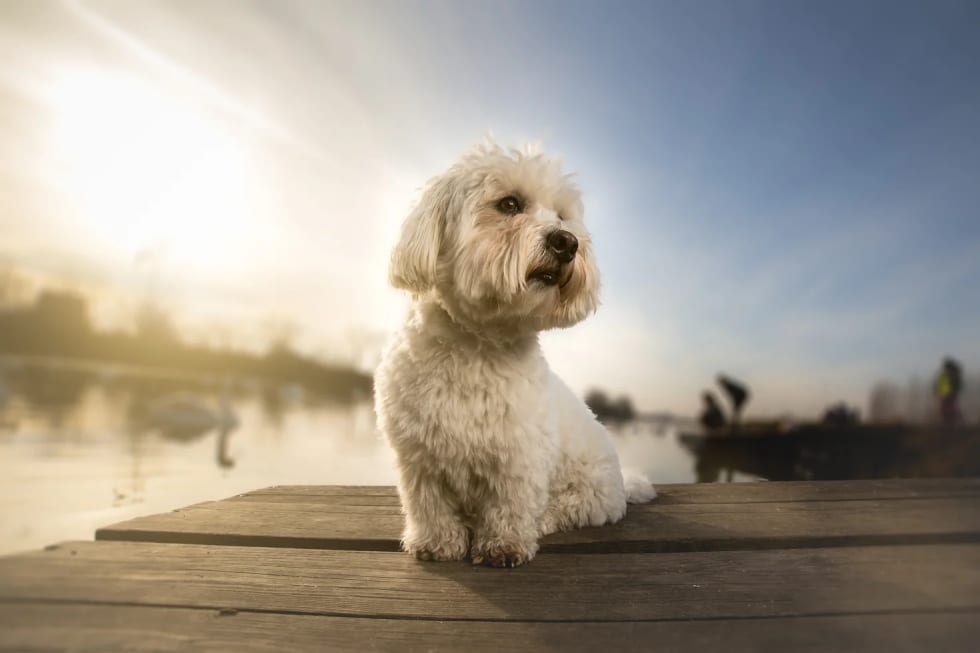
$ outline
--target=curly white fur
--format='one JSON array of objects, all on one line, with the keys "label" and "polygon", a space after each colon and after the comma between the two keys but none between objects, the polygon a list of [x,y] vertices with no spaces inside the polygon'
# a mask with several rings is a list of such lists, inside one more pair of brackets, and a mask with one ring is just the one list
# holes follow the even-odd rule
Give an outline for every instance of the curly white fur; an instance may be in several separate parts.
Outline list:
[{"label": "curly white fur", "polygon": [[[533,559],[541,536],[559,530],[616,522],[625,515],[627,501],[644,502],[656,496],[651,484],[640,475],[625,482],[610,435],[578,397],[548,368],[536,336],[542,330],[573,325],[597,309],[598,277],[579,193],[556,161],[533,151],[507,151],[490,144],[478,147],[428,186],[416,208],[407,218],[391,261],[391,283],[414,294],[410,318],[388,347],[375,377],[376,409],[380,427],[397,454],[400,475],[399,492],[406,518],[402,547],[422,560],[470,559],[477,564],[512,567]],[[554,246],[554,232],[574,235],[578,247],[569,261],[567,243]]]}]

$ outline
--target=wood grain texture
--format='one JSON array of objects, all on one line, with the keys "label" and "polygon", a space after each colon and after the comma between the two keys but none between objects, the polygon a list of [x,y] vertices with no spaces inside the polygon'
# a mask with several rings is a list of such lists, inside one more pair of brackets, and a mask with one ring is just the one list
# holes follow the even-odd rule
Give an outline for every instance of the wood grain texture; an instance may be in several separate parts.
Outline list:
[{"label": "wood grain texture", "polygon": [[[542,540],[542,551],[578,553],[643,552],[796,548],[801,547],[980,542],[980,494],[961,497],[924,496],[881,499],[750,501],[744,503],[666,502],[630,507],[626,518],[618,524],[551,535]],[[96,539],[109,540],[374,551],[397,551],[403,522],[398,505],[349,504],[348,497],[357,495],[335,495],[337,501],[259,501],[267,495],[252,495],[249,499],[204,503],[168,513],[134,519],[97,530]]]},{"label": "wood grain texture", "polygon": [[[36,552],[0,559],[0,650],[163,651],[396,650],[697,650],[760,651],[811,650],[973,651],[980,631],[980,479],[928,480],[662,486],[658,503],[632,507],[624,523],[554,535],[544,540],[543,553],[529,565],[515,570],[485,569],[462,563],[422,563],[395,551],[402,520],[396,493],[389,487],[275,487],[101,529],[102,541],[67,543]],[[221,543],[225,546],[157,543],[157,538]]]},{"label": "wood grain texture", "polygon": [[866,650],[900,652],[941,651],[952,653],[974,651],[980,634],[980,617],[977,613],[821,616],[817,617],[734,620],[605,623],[453,622],[351,618],[148,607],[32,604],[0,604],[0,651],[65,650],[80,652],[145,651],[240,651],[248,653],[311,650],[354,651],[464,651],[482,652],[559,650],[564,651],[666,651],[683,650],[741,652],[827,651],[832,645],[835,650]]},{"label": "wood grain texture", "polygon": [[0,559],[0,599],[78,601],[184,607],[245,609],[338,616],[364,616],[446,620],[640,621],[674,619],[725,619],[840,614],[973,610],[980,608],[980,547],[971,545],[861,547],[762,551],[603,555],[543,554],[529,565],[513,570],[496,570],[459,563],[420,563],[403,554],[390,553],[109,542],[64,544],[48,550]]},{"label": "wood grain texture", "polygon": [[[811,481],[682,484],[660,484],[656,485],[659,495],[656,504],[680,503],[726,503],[852,500],[905,498],[932,498],[980,495],[980,478],[930,479],[916,479],[912,478],[848,481]],[[399,505],[395,488],[390,486],[292,486],[284,485],[265,488],[232,497],[230,501],[287,502],[374,505]]]}]

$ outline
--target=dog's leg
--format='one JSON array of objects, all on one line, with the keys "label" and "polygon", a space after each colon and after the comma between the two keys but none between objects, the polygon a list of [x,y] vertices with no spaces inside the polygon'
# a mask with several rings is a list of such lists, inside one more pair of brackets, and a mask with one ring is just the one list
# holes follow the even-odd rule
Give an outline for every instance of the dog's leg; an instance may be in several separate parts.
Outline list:
[{"label": "dog's leg", "polygon": [[402,471],[399,492],[406,520],[402,541],[403,549],[421,560],[444,561],[465,559],[468,550],[469,532],[460,520],[455,499],[440,479],[408,465]]},{"label": "dog's leg", "polygon": [[547,501],[547,488],[538,488],[529,482],[511,478],[505,483],[497,484],[495,493],[482,505],[474,535],[470,553],[473,564],[483,564],[495,567],[516,567],[532,560],[538,549],[538,520]]},{"label": "dog's leg", "polygon": [[619,521],[626,514],[626,497],[617,459],[596,461],[564,459],[560,465],[554,479],[549,503],[540,527],[541,535],[586,526],[598,526]]}]

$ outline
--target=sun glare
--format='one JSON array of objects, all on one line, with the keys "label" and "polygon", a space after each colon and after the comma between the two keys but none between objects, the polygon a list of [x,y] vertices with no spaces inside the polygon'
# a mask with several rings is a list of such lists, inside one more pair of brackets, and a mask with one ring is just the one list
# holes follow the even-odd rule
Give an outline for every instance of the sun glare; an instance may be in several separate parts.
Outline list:
[{"label": "sun glare", "polygon": [[72,202],[88,236],[109,247],[131,255],[149,248],[164,248],[169,260],[198,267],[225,263],[234,242],[247,235],[249,173],[245,149],[229,135],[208,122],[190,101],[184,101],[138,79],[99,71],[75,71],[61,77],[49,88],[48,100],[54,119],[50,135],[57,184]]}]

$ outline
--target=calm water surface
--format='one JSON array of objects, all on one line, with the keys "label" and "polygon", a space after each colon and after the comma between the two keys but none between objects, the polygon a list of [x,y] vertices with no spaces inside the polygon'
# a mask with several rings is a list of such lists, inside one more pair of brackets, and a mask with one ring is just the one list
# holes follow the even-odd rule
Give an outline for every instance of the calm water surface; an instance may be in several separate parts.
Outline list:
[{"label": "calm water surface", "polygon": [[[110,367],[55,364],[40,367],[15,360],[0,361],[0,554],[35,548],[66,539],[92,539],[95,529],[131,517],[159,512],[277,484],[393,484],[396,479],[393,454],[375,429],[371,402],[366,398],[326,401],[312,399],[297,386],[268,386],[255,381],[176,378]],[[695,458],[677,442],[673,428],[636,424],[616,430],[614,437],[624,464],[645,470],[656,483],[695,481]],[[234,415],[238,426],[173,430],[153,409],[174,398],[216,415]]]}]

